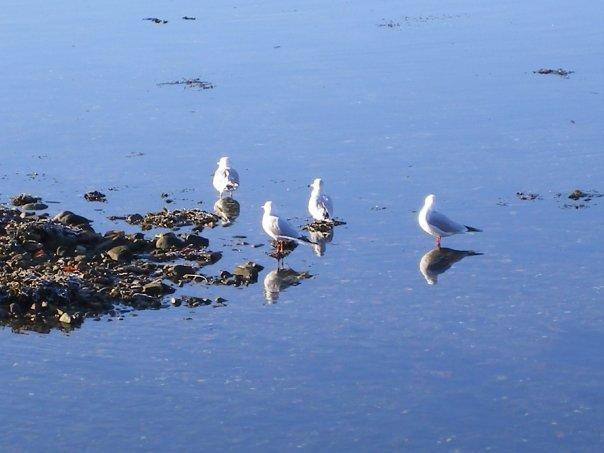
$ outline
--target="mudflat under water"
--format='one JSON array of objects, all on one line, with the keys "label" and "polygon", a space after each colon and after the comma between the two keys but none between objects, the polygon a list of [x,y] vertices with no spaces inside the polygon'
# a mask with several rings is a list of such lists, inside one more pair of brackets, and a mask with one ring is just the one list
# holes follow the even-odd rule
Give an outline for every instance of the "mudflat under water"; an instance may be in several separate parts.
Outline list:
[{"label": "mudflat under water", "polygon": [[[204,231],[213,250],[224,250],[224,258],[212,267],[217,272],[249,259],[265,266],[258,284],[243,288],[188,286],[184,293],[229,299],[225,308],[175,308],[138,312],[121,320],[86,321],[79,330],[41,334],[0,329],[0,349],[4,365],[0,374],[0,447],[3,451],[58,450],[339,450],[600,451],[604,446],[604,286],[601,233],[604,228],[604,198],[593,200],[584,208],[565,207],[572,189],[604,191],[603,127],[604,7],[599,2],[441,2],[193,2],[21,2],[7,0],[0,11],[0,52],[3,61],[0,88],[0,200],[23,191],[51,200],[50,213],[70,209],[95,220],[95,229],[125,228],[106,217],[163,208],[161,193],[169,193],[175,207],[211,207],[216,199],[210,181],[218,156],[230,155],[241,176],[241,214],[233,226]],[[269,249],[235,246],[239,234],[252,244],[268,243],[260,227],[261,204],[270,198],[298,226],[306,221],[307,183],[320,175],[343,220],[321,258],[301,246],[286,260],[287,266],[314,276],[286,289],[268,304],[263,281],[276,264],[266,253]],[[436,269],[437,284],[429,285],[419,266],[434,244],[417,226],[416,214],[426,193],[437,193],[440,208],[453,218],[484,229],[483,233],[444,239],[444,247],[483,253]],[[215,86],[207,91],[159,83],[199,77]],[[87,203],[81,195],[95,188],[109,195],[107,204]],[[568,77],[533,74],[534,69],[561,67],[575,72]],[[526,202],[515,197],[518,191],[541,194],[541,199]],[[149,16],[169,20],[165,25],[141,20]]]}]

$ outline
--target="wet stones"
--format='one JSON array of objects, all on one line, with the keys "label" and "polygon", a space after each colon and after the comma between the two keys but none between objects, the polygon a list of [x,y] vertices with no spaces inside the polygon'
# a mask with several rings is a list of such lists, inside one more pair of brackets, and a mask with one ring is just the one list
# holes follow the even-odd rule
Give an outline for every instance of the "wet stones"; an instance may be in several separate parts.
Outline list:
[{"label": "wet stones", "polygon": [[86,200],[90,202],[106,202],[106,195],[100,192],[95,190],[95,191],[88,192],[84,194],[85,201]]},{"label": "wet stones", "polygon": [[219,218],[215,215],[205,211],[197,209],[184,209],[171,211],[164,209],[164,211],[148,213],[143,216],[139,214],[133,214],[126,217],[126,221],[131,224],[140,225],[141,229],[146,230],[158,227],[173,229],[188,226],[192,226],[199,230],[205,227],[213,228],[218,224]]}]

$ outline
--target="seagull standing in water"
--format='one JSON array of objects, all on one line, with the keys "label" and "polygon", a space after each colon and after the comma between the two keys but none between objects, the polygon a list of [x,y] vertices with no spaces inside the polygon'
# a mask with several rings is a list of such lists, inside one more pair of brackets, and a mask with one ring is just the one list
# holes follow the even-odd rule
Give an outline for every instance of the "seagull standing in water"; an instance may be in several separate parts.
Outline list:
[{"label": "seagull standing in water", "polygon": [[228,157],[221,157],[218,162],[218,167],[213,176],[213,187],[219,192],[221,199],[223,194],[223,193],[227,191],[231,193],[239,187],[239,176],[236,170],[230,167],[230,162]]},{"label": "seagull standing in water", "polygon": [[308,204],[308,210],[314,220],[321,221],[332,221],[333,215],[333,205],[331,199],[323,191],[323,181],[319,178],[315,178],[313,183],[309,185],[312,189]]},{"label": "seagull standing in water", "polygon": [[431,194],[425,198],[424,205],[420,211],[418,217],[418,221],[421,228],[428,234],[435,237],[437,247],[441,247],[441,238],[457,234],[461,234],[469,232],[480,232],[483,230],[457,223],[435,210],[435,195]]},{"label": "seagull standing in water", "polygon": [[291,241],[310,243],[310,241],[297,230],[286,220],[274,214],[271,200],[267,201],[263,206],[264,212],[262,220],[262,226],[267,235],[277,242],[278,246],[278,251],[283,252],[284,244]]}]

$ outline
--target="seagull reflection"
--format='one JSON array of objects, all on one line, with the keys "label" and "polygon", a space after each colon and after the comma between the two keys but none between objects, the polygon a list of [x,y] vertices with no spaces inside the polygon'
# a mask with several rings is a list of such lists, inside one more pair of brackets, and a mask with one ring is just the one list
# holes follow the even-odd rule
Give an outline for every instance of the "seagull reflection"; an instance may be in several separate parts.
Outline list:
[{"label": "seagull reflection", "polygon": [[309,231],[309,239],[313,242],[312,247],[315,254],[320,257],[324,255],[326,248],[326,244],[332,242],[335,230],[331,229],[327,232],[313,231]]},{"label": "seagull reflection", "polygon": [[419,263],[419,269],[429,285],[434,285],[438,283],[438,276],[446,271],[455,263],[468,256],[473,256],[482,255],[482,253],[475,252],[470,250],[466,251],[456,250],[448,248],[436,248],[423,255]]},{"label": "seagull reflection", "polygon": [[295,286],[300,284],[302,280],[310,278],[312,276],[307,272],[298,272],[290,268],[278,268],[268,273],[264,280],[264,295],[268,304],[276,303],[277,300],[281,291],[291,286]]},{"label": "seagull reflection", "polygon": [[240,205],[238,201],[231,197],[227,197],[218,199],[214,205],[214,211],[216,215],[220,217],[223,226],[227,226],[231,225],[240,214]]}]

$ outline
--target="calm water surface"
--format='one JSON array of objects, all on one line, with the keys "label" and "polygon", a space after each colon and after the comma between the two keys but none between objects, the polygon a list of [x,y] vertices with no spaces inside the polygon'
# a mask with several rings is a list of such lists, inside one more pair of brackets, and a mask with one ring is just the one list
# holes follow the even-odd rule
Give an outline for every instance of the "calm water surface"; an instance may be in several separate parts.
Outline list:
[{"label": "calm water surface", "polygon": [[[119,320],[88,321],[77,331],[40,334],[0,329],[0,349],[4,365],[0,374],[0,447],[3,451],[60,450],[320,450],[600,451],[604,446],[604,275],[602,271],[604,199],[592,201],[587,209],[565,209],[555,194],[579,188],[604,191],[603,126],[604,8],[600,2],[507,1],[494,4],[476,1],[218,2],[174,1],[45,2],[5,0],[0,15],[0,53],[3,59],[0,88],[0,201],[18,192],[32,192],[52,201],[51,213],[67,208],[94,219],[97,230],[125,227],[106,216],[162,209],[161,192],[171,193],[175,207],[211,207],[215,198],[209,179],[218,156],[228,153],[241,175],[241,216],[232,227],[203,232],[225,257],[208,271],[217,273],[249,258],[265,266],[258,284],[243,289],[190,286],[183,293],[228,298],[228,307],[147,311]],[[260,228],[261,203],[270,198],[295,224],[305,223],[308,182],[321,175],[346,226],[338,227],[322,258],[301,246],[286,260],[289,267],[314,276],[282,291],[272,305],[265,300],[263,280],[276,266],[263,249],[235,245],[234,235],[245,235],[251,244],[267,242]],[[445,247],[484,253],[457,262],[430,286],[420,271],[420,261],[434,243],[418,229],[415,217],[426,193],[436,193],[442,210],[459,220],[485,229],[482,234],[444,239]],[[156,84],[196,76],[215,85],[214,89],[200,91]],[[95,188],[108,194],[108,204],[86,204],[81,194]],[[541,67],[574,69],[570,78],[532,74]],[[516,191],[538,192],[543,199],[531,202],[515,199]],[[161,26],[140,19],[157,16],[170,22]]]}]

